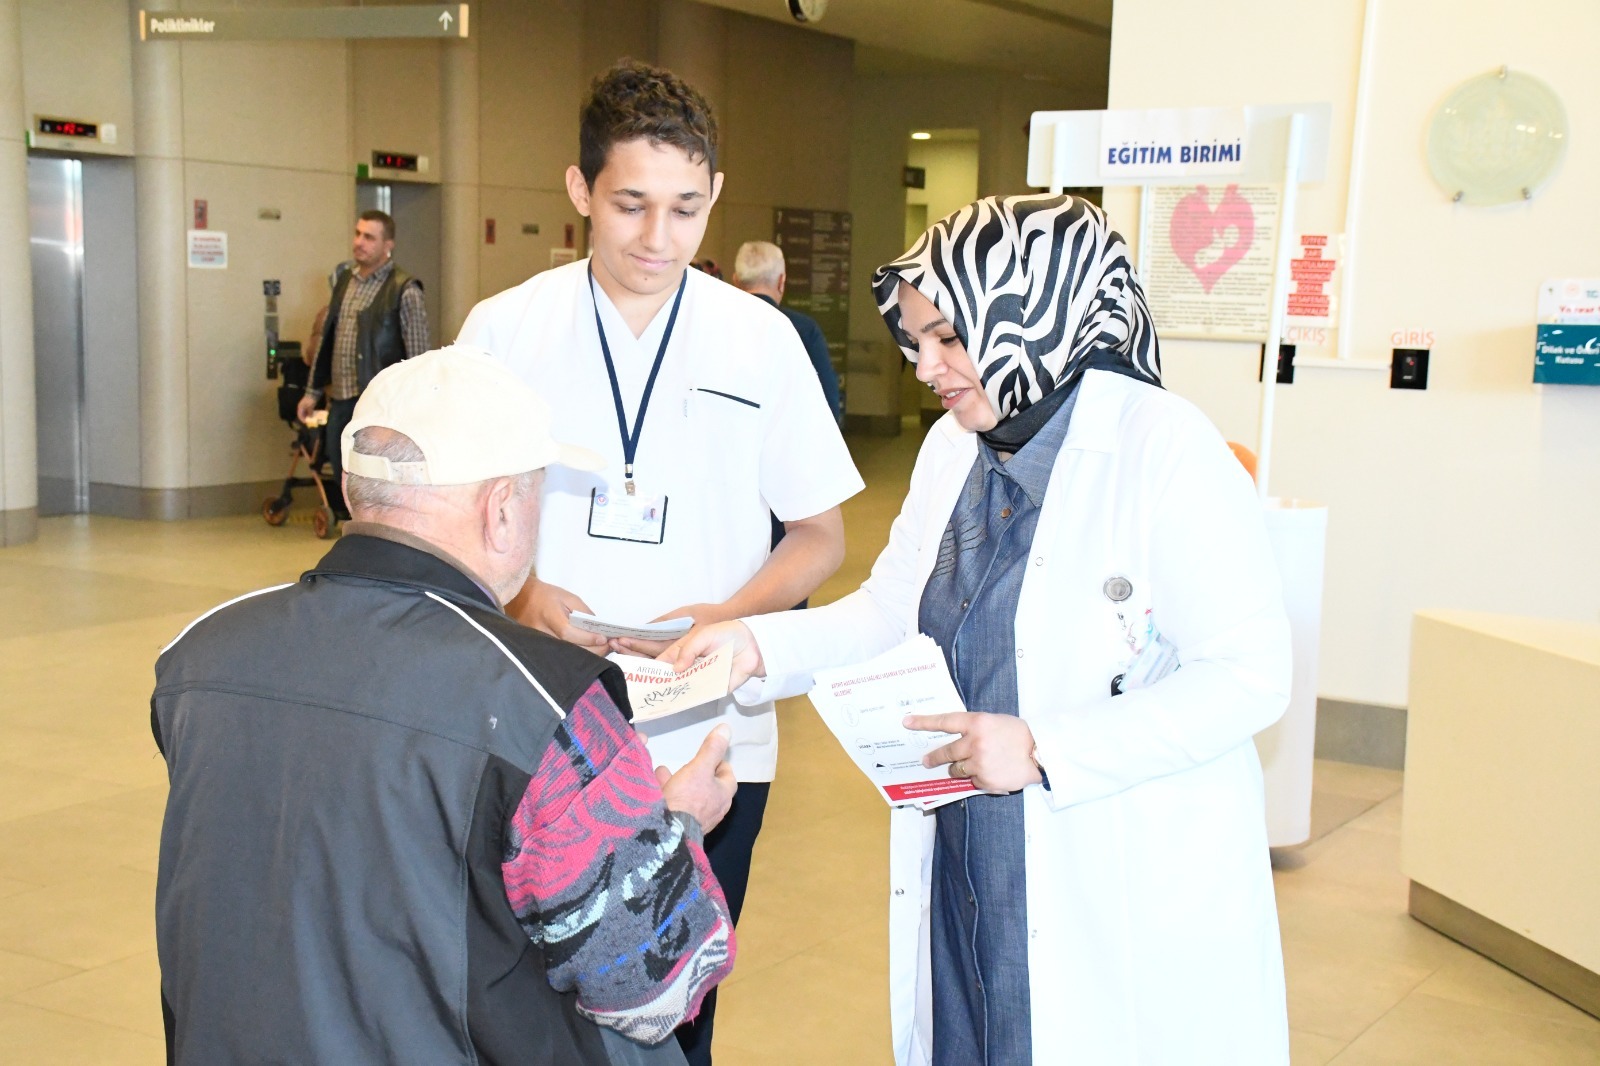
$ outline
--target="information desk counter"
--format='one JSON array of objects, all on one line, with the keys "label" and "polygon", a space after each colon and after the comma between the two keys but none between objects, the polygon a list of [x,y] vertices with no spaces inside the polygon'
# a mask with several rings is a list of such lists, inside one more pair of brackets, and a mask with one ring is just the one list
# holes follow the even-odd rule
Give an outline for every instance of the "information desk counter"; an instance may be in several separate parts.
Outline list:
[{"label": "information desk counter", "polygon": [[1593,1014],[1600,1016],[1600,651],[1600,625],[1452,611],[1423,611],[1414,619],[1404,791],[1403,871],[1410,881],[1410,911],[1413,916]]}]

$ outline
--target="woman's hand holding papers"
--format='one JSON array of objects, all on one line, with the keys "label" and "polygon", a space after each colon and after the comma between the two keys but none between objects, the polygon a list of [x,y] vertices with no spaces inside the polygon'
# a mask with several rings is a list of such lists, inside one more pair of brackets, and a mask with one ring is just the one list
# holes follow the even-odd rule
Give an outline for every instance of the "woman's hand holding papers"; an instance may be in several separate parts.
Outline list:
[{"label": "woman's hand holding papers", "polygon": [[929,768],[948,763],[952,765],[951,776],[970,778],[978,788],[988,792],[1009,793],[1043,781],[1040,770],[1033,758],[1035,742],[1027,723],[1014,715],[976,712],[954,712],[936,715],[909,715],[902,722],[909,729],[938,731],[961,734],[961,738],[924,755],[922,762]]},{"label": "woman's hand holding papers", "polygon": [[732,654],[732,668],[729,690],[736,689],[751,677],[764,676],[766,671],[761,651],[748,627],[738,620],[710,625],[698,625],[683,637],[664,650],[656,657],[671,664],[676,671],[683,672],[699,658],[724,650]]},{"label": "woman's hand holding papers", "polygon": [[[676,609],[653,619],[652,624],[678,618],[690,618],[696,627],[702,627],[725,621],[738,616],[729,614],[725,604],[699,603]],[[664,653],[675,644],[672,640],[655,641],[642,639],[617,637],[610,640],[611,651],[653,658],[665,658]]]}]

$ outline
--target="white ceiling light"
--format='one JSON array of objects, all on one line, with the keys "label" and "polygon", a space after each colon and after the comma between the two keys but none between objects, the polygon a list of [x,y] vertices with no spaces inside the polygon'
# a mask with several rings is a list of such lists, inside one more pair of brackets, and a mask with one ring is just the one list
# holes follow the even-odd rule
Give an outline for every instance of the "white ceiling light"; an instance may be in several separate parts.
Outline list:
[{"label": "white ceiling light", "polygon": [[926,141],[931,139],[931,133],[924,131],[911,132],[911,140]]}]

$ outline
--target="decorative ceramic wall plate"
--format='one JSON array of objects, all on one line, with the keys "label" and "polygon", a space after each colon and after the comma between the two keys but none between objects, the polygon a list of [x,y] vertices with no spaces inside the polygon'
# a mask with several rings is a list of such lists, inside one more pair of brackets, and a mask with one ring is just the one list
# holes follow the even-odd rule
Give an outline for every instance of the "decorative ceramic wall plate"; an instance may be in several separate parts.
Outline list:
[{"label": "decorative ceramic wall plate", "polygon": [[1558,96],[1542,80],[1504,69],[1465,81],[1436,109],[1429,124],[1426,151],[1429,168],[1436,182],[1456,201],[1475,206],[1487,206],[1529,199],[1555,173],[1567,149],[1568,129],[1566,112]]}]

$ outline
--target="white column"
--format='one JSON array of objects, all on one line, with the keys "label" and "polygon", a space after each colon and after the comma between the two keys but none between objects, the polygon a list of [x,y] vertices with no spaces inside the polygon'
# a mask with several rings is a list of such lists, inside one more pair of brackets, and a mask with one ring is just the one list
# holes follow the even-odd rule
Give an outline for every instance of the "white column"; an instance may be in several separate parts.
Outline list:
[{"label": "white column", "polygon": [[[148,489],[184,489],[189,487],[189,408],[186,235],[191,222],[185,197],[180,43],[169,41],[136,41],[132,45],[136,154],[135,162],[140,372],[140,481]],[[136,28],[139,9],[175,10],[177,0],[129,0],[129,21]],[[182,518],[183,514],[160,514],[161,518]],[[164,493],[161,497],[178,497],[182,493]]]},{"label": "white column", "polygon": [[22,68],[20,0],[0,0],[0,546],[31,541],[37,536],[37,457],[31,269],[29,246],[26,128]]},{"label": "white column", "polygon": [[1288,129],[1277,239],[1274,280],[1270,293],[1269,325],[1263,357],[1256,479],[1258,492],[1263,500],[1268,499],[1273,453],[1273,438],[1277,369],[1290,281],[1290,265],[1296,230],[1296,211],[1301,159],[1306,121],[1305,114],[1295,113],[1287,119]]},{"label": "white column", "polygon": [[441,243],[440,320],[434,335],[438,344],[452,342],[467,315],[480,297],[480,157],[479,56],[476,36],[466,40],[441,42]]}]

